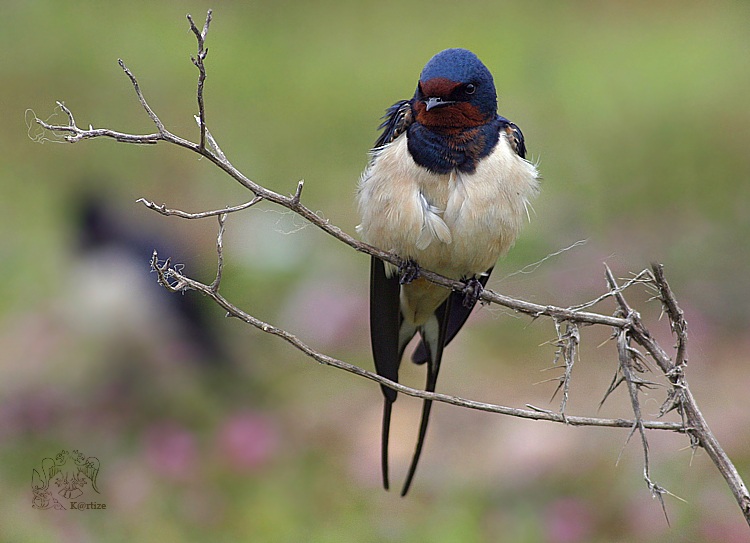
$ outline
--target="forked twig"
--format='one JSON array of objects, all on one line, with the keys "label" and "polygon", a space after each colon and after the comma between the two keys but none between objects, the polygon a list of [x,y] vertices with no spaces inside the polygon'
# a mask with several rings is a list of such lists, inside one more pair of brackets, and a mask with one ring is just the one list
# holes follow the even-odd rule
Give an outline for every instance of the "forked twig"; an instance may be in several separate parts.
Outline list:
[{"label": "forked twig", "polygon": [[194,65],[198,68],[199,74],[197,88],[197,100],[199,108],[200,145],[199,146],[202,151],[206,146],[206,129],[205,108],[203,94],[204,85],[206,77],[206,73],[204,61],[208,53],[208,49],[204,47],[206,38],[212,18],[212,10],[208,9],[206,18],[202,32],[198,30],[190,14],[186,15],[191,28],[196,37],[198,45],[198,51],[196,56],[191,58]]},{"label": "forked twig", "polygon": [[140,198],[135,202],[144,204],[148,208],[164,216],[177,216],[186,219],[200,219],[212,216],[220,216],[244,210],[262,201],[262,197],[257,196],[250,201],[236,206],[226,207],[222,209],[195,213],[190,213],[175,209],[168,209],[165,204],[157,204],[144,198]]}]

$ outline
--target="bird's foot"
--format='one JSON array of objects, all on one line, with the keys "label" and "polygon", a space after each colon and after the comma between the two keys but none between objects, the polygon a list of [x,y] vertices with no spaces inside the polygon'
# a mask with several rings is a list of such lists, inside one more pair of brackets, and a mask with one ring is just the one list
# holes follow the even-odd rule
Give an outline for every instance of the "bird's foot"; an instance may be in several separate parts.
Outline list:
[{"label": "bird's foot", "polygon": [[399,281],[401,285],[405,285],[410,283],[414,281],[420,274],[420,267],[414,260],[409,259],[402,261],[398,268],[400,279]]},{"label": "bird's foot", "polygon": [[465,281],[466,285],[462,291],[464,295],[463,306],[467,308],[472,308],[476,303],[484,290],[484,286],[482,284],[475,276]]}]

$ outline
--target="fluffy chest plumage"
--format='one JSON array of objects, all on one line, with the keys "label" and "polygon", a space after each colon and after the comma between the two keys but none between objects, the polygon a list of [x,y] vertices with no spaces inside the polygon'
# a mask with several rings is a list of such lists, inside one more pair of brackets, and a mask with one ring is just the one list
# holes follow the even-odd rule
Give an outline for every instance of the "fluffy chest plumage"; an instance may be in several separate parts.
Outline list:
[{"label": "fluffy chest plumage", "polygon": [[380,248],[414,260],[422,267],[457,279],[483,273],[513,245],[525,217],[528,201],[538,190],[538,175],[535,166],[517,155],[503,133],[491,153],[479,161],[474,172],[468,173],[455,170],[445,174],[436,174],[417,164],[409,152],[406,133],[377,151],[359,183],[358,200],[362,221],[358,229],[365,241]]}]

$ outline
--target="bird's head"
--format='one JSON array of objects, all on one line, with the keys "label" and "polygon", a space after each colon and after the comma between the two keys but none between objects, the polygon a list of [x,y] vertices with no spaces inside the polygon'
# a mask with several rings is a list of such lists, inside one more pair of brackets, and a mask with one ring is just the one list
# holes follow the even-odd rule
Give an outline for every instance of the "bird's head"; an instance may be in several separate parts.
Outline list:
[{"label": "bird's head", "polygon": [[458,131],[482,125],[494,119],[497,111],[497,97],[492,75],[475,54],[465,49],[446,49],[431,58],[422,71],[412,104],[417,122],[431,129],[454,131]]}]

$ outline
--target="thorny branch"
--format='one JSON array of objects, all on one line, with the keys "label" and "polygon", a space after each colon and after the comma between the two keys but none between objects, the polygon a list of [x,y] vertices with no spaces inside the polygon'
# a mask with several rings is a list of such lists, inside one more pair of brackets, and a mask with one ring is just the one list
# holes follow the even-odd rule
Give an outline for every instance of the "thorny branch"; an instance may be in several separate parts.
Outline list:
[{"label": "thorny branch", "polygon": [[[335,367],[386,386],[407,395],[468,408],[524,418],[557,422],[575,426],[601,426],[631,428],[630,437],[637,431],[641,439],[644,456],[644,477],[652,493],[664,504],[662,497],[667,491],[651,480],[646,429],[669,430],[688,434],[692,447],[704,448],[727,482],[746,519],[750,525],[750,495],[741,477],[709,428],[692,395],[685,378],[687,359],[687,323],[665,278],[662,267],[656,264],[620,286],[607,267],[608,292],[594,300],[568,308],[537,304],[509,297],[486,289],[482,293],[479,300],[500,305],[533,318],[548,317],[554,321],[558,336],[555,361],[564,360],[565,371],[559,382],[558,390],[563,389],[559,413],[531,406],[526,409],[518,409],[410,388],[353,365],[318,352],[290,333],[260,320],[236,307],[219,293],[223,266],[223,236],[228,215],[244,210],[263,200],[288,208],[328,234],[358,251],[397,265],[401,264],[401,258],[357,240],[319,216],[300,202],[304,182],[299,182],[293,195],[285,196],[269,190],[249,179],[231,164],[207,129],[203,93],[206,71],[204,63],[208,50],[205,43],[212,15],[209,10],[202,32],[187,16],[198,43],[198,55],[190,58],[199,71],[197,88],[199,143],[186,140],[168,131],[146,100],[135,77],[122,60],[118,61],[133,86],[140,104],[157,129],[156,133],[137,135],[110,130],[78,127],[71,111],[61,102],[56,102],[68,119],[67,124],[55,125],[35,117],[34,121],[45,129],[61,135],[70,143],[93,138],[110,138],[123,143],[154,144],[163,141],[188,149],[206,158],[255,195],[248,203],[213,211],[188,213],[140,199],[145,206],[164,215],[192,219],[217,216],[219,224],[217,239],[217,274],[210,286],[185,276],[167,260],[162,263],[154,251],[151,265],[157,273],[159,283],[171,291],[195,290],[209,297],[231,315],[265,332],[281,338],[317,362]],[[612,328],[617,347],[619,367],[604,399],[622,383],[627,385],[634,416],[632,420],[572,416],[565,413],[573,365],[578,355],[579,327],[586,325],[604,325]],[[648,285],[657,291],[677,340],[674,359],[659,345],[642,322],[639,314],[628,305],[623,292],[635,283]],[[647,370],[646,356],[652,359],[671,384],[659,416],[676,409],[683,422],[647,421],[642,419],[639,396],[640,389],[654,384],[638,376]],[[453,290],[464,290],[465,284],[422,269],[421,275],[431,282]],[[585,310],[610,297],[615,298],[618,308],[614,315],[606,315]],[[645,350],[645,354],[633,347],[633,342]]]},{"label": "thorny branch", "polygon": [[[637,376],[635,372],[642,373],[645,369],[638,363],[643,356],[629,344],[631,340],[627,329],[623,328],[616,332],[616,335],[619,369],[623,377],[608,388],[607,395],[613,391],[620,383],[625,382],[627,386],[633,412],[635,416],[635,422],[628,439],[637,431],[641,440],[644,459],[644,478],[652,495],[658,499],[666,516],[666,509],[663,496],[667,491],[651,480],[649,462],[649,449],[641,412],[639,393],[640,387],[648,387],[656,384],[644,380]],[[611,289],[615,293],[615,297],[619,306],[619,310],[624,316],[636,315],[625,299],[610,269],[606,265],[606,277]]]},{"label": "thorny branch", "polygon": [[572,370],[578,354],[578,349],[580,342],[580,333],[577,323],[568,321],[565,325],[565,332],[563,333],[559,322],[555,321],[555,327],[558,338],[555,344],[557,348],[553,362],[555,366],[561,359],[564,362],[565,368],[563,375],[558,380],[558,386],[554,392],[555,396],[562,389],[562,397],[560,407],[560,413],[565,419],[566,415],[565,412],[569,396],[570,385],[572,378]]}]

